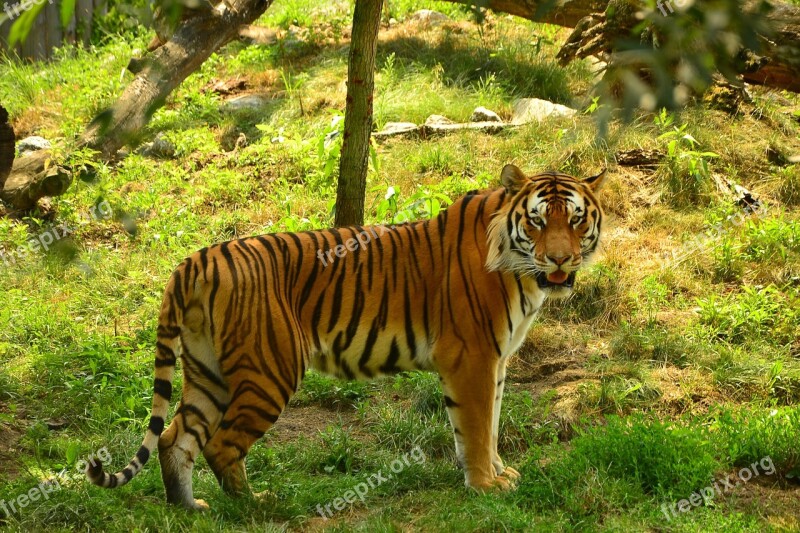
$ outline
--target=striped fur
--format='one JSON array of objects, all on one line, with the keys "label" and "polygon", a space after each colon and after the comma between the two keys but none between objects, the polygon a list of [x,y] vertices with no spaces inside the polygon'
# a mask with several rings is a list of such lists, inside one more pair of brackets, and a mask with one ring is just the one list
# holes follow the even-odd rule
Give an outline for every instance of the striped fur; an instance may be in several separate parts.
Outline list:
[{"label": "striped fur", "polygon": [[[518,348],[544,298],[569,295],[575,270],[597,249],[603,214],[593,192],[602,180],[602,175],[583,181],[556,172],[529,177],[510,164],[502,172],[503,188],[464,196],[434,219],[391,227],[356,227],[297,233],[274,234],[230,241],[202,249],[185,260],[170,277],[161,309],[157,336],[153,409],[147,433],[137,454],[123,470],[111,476],[98,464],[86,472],[92,483],[110,488],[124,485],[141,470],[157,444],[168,501],[191,508],[206,507],[192,495],[192,466],[201,450],[225,491],[236,494],[248,491],[244,459],[251,446],[274,424],[310,367],[345,379],[368,378],[416,369],[439,372],[446,406],[454,432],[457,455],[466,473],[466,485],[480,490],[511,487],[519,473],[505,466],[497,453],[499,415],[507,358]],[[171,384],[178,356],[182,361],[185,382],[179,407],[167,430],[163,430],[171,398]],[[332,252],[346,250],[341,258]]]}]

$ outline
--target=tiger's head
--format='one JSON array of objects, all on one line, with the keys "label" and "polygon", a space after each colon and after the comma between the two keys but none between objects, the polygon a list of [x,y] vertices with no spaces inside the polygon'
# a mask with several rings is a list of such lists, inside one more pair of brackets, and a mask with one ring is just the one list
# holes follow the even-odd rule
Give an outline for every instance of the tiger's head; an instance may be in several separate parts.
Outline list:
[{"label": "tiger's head", "polygon": [[562,298],[571,294],[577,270],[596,250],[599,242],[603,213],[595,194],[605,178],[605,170],[598,175],[581,180],[565,174],[550,172],[527,176],[516,166],[509,164],[504,167],[501,174],[502,183],[510,197],[494,217],[488,229],[489,249],[486,265],[490,271],[504,271],[535,278],[539,288],[550,297]]}]

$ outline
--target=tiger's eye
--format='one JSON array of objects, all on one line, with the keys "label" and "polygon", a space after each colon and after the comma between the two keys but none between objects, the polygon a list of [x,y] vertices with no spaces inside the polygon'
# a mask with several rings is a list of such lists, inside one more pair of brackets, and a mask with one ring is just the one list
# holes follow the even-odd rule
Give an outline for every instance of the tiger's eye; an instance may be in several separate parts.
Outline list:
[{"label": "tiger's eye", "polygon": [[581,219],[581,217],[577,215],[574,215],[570,220],[570,224],[572,225],[576,225],[580,223]]},{"label": "tiger's eye", "polygon": [[536,216],[532,218],[532,222],[537,225],[541,226],[544,222],[542,218],[538,216]]}]

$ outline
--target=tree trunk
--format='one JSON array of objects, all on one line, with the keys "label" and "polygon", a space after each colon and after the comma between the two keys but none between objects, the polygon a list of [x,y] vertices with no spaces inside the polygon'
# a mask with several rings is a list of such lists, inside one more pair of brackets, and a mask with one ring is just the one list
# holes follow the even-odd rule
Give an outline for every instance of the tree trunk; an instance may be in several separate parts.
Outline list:
[{"label": "tree trunk", "polygon": [[15,133],[8,121],[9,117],[7,110],[0,105],[0,191],[2,191],[3,187],[11,172],[15,156]]},{"label": "tree trunk", "polygon": [[761,67],[751,72],[744,72],[743,79],[748,82],[800,93],[800,6],[782,3],[774,3],[774,9],[766,16],[775,34],[770,39],[761,39],[765,46],[762,57],[766,60]]},{"label": "tree trunk", "polygon": [[183,21],[165,44],[161,46],[143,61],[142,69],[113,106],[99,114],[92,122],[82,136],[82,144],[100,151],[103,159],[112,159],[119,148],[139,136],[154,112],[163,105],[170,93],[187,77],[200,67],[207,58],[222,46],[238,36],[240,27],[251,23],[267,9],[273,0],[230,0],[219,4],[213,10],[203,11]]},{"label": "tree trunk", "polygon": [[363,224],[367,172],[371,130],[372,126],[375,59],[383,0],[356,0],[350,49],[349,60],[345,119],[337,193],[335,221],[336,226],[358,225]]},{"label": "tree trunk", "polygon": [[[770,37],[761,36],[762,49],[759,57],[752,53],[742,54],[748,57],[741,71],[742,79],[747,82],[800,93],[800,7],[774,1],[772,10],[765,14],[765,20],[773,33]],[[622,10],[623,16],[616,9],[613,17],[607,17],[605,11],[589,13],[575,24],[573,31],[558,54],[558,58],[563,65],[575,59],[601,54],[613,55],[617,41],[623,38],[629,38],[632,30],[642,22],[636,15],[636,10]],[[741,3],[741,10],[755,10],[756,0],[747,0]],[[619,3],[637,6],[637,2],[633,0]]]}]

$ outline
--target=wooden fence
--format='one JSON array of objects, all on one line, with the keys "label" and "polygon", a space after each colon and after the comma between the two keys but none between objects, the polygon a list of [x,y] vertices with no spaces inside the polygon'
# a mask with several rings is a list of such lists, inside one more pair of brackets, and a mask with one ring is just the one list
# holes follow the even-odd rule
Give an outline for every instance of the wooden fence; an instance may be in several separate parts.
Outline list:
[{"label": "wooden fence", "polygon": [[[13,21],[9,20],[0,25],[0,50],[11,55],[15,53],[21,57],[33,60],[45,60],[52,57],[54,47],[61,46],[66,43],[82,42],[87,46],[91,37],[92,21],[95,14],[101,15],[105,13],[106,7],[106,0],[76,0],[75,9],[67,27],[62,26],[60,14],[60,6],[61,0],[27,0],[37,2],[48,2],[39,14],[25,42],[17,44],[13,49],[8,46],[8,36]],[[0,0],[0,9],[6,10],[6,4],[13,14],[15,5],[22,5],[26,0]]]}]

